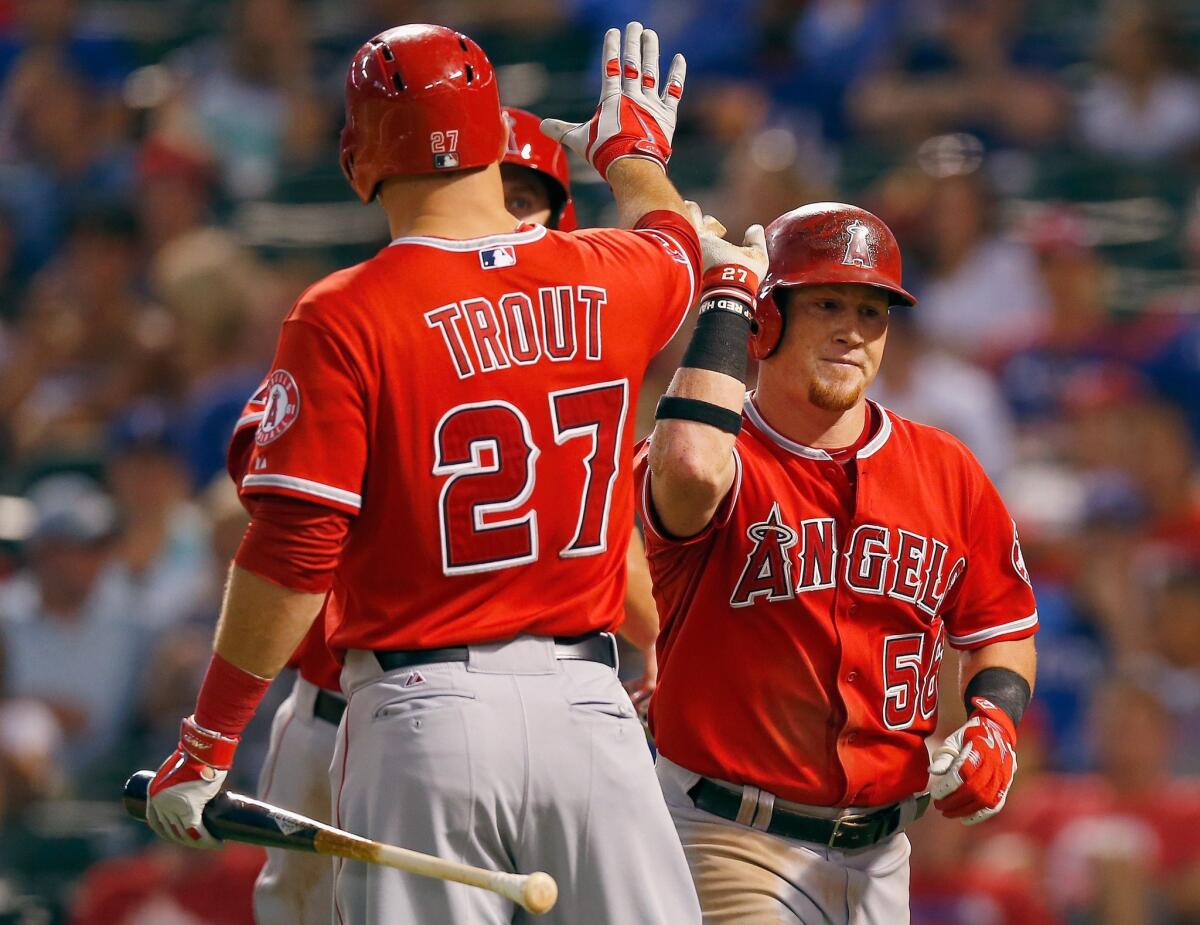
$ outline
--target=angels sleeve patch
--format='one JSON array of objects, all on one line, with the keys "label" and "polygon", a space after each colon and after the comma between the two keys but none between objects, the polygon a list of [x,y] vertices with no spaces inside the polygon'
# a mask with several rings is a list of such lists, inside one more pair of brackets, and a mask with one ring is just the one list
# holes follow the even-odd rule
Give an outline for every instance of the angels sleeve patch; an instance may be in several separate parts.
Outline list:
[{"label": "angels sleeve patch", "polygon": [[300,408],[300,393],[295,379],[290,372],[278,368],[269,375],[264,387],[266,391],[264,413],[255,435],[255,443],[259,446],[264,446],[278,439],[298,419]]},{"label": "angels sleeve patch", "polygon": [[1020,545],[1018,533],[1015,521],[1013,521],[1013,530],[1012,563],[1014,569],[1020,577],[1026,584],[1031,586],[1031,580],[1023,557],[1023,553]]}]

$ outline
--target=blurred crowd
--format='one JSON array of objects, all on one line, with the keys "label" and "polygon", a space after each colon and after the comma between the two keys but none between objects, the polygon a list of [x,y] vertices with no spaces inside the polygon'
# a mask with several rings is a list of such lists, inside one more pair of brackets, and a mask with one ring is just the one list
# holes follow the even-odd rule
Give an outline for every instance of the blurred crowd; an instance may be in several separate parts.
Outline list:
[{"label": "blurred crowd", "polygon": [[[422,19],[459,27],[480,41],[498,65],[504,102],[558,117],[584,117],[593,106],[602,29],[639,18],[690,59],[672,176],[736,235],[803,202],[842,198],[877,212],[898,234],[916,310],[895,313],[875,397],[895,411],[963,438],[998,484],[1017,520],[1041,615],[1039,690],[1021,731],[1020,770],[1004,813],[976,830],[930,815],[913,827],[913,923],[1167,925],[1200,921],[1200,164],[1200,7],[1185,0],[691,0],[533,0],[513,5],[464,0],[0,0],[0,922],[229,924],[229,904],[211,908],[216,890],[248,892],[260,856],[250,848],[184,856],[123,821],[117,798],[124,775],[169,753],[207,661],[223,576],[247,519],[223,470],[226,441],[244,401],[268,368],[279,321],[306,284],[387,244],[382,215],[357,205],[335,166],[342,80],[352,49],[383,27]],[[638,417],[642,434],[688,338],[686,329],[654,363]],[[612,223],[608,190],[575,164],[582,225]],[[261,709],[231,783],[250,789],[278,692]],[[941,701],[948,729],[962,720],[951,676]]]}]

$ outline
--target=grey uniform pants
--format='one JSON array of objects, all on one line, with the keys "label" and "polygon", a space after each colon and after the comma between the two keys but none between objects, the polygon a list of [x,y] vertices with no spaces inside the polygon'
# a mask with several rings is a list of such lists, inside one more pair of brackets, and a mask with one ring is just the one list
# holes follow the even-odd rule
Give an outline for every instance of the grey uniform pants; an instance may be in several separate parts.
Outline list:
[{"label": "grey uniform pants", "polygon": [[[699,925],[700,911],[684,856],[659,788],[639,721],[613,670],[596,662],[556,660],[551,640],[522,636],[508,643],[472,647],[469,662],[425,665],[384,674],[370,652],[348,652],[341,685],[350,695],[331,770],[336,825],[368,837],[478,866],[515,872],[547,871],[559,881],[559,900],[553,911],[535,921],[565,925]],[[487,891],[354,862],[344,862],[335,873],[335,921],[348,925],[503,925],[533,921],[522,909]]]},{"label": "grey uniform pants", "polygon": [[[329,767],[335,744],[336,726],[314,715],[314,702],[319,689],[297,675],[292,691],[279,707],[272,724],[270,747],[259,778],[258,794],[260,798],[323,822],[328,822],[330,814]],[[255,919],[258,925],[327,925],[332,914],[332,889],[333,861],[328,857],[278,849],[267,850],[267,860],[256,881],[254,896]]]},{"label": "grey uniform pants", "polygon": [[848,852],[777,836],[697,809],[687,793],[700,777],[659,755],[656,771],[679,834],[698,890],[705,925],[906,925],[909,921],[909,845],[902,831],[870,848]]}]

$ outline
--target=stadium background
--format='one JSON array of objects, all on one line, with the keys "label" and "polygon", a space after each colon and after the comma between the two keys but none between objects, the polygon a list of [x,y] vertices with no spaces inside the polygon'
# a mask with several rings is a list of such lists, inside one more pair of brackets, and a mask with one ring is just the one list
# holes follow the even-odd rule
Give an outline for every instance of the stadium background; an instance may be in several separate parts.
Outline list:
[{"label": "stadium background", "polygon": [[[358,206],[335,166],[342,76],[354,47],[385,26],[434,21],[469,31],[498,65],[504,102],[558,117],[584,117],[594,104],[599,36],[634,17],[659,30],[664,52],[686,52],[690,69],[671,174],[735,235],[807,200],[846,199],[876,211],[898,232],[918,310],[894,321],[877,397],[901,413],[954,431],[980,456],[1017,516],[1041,611],[1039,692],[1021,730],[1020,770],[1004,814],[970,831],[932,814],[913,828],[913,923],[1200,923],[1200,343],[1200,4],[1009,0],[567,0],[404,2],[393,0],[0,0],[0,923],[246,923],[257,853],[233,847],[218,855],[172,849],[123,819],[115,798],[124,775],[169,753],[206,661],[222,575],[245,520],[221,470],[226,437],[242,403],[268,366],[278,321],[305,284],[386,244],[382,212]],[[575,192],[584,226],[613,220],[608,189],[576,163]],[[277,691],[256,720],[233,777],[251,788]],[[651,369],[639,429],[678,361],[680,339]],[[944,723],[954,728],[958,697],[947,687]]]}]

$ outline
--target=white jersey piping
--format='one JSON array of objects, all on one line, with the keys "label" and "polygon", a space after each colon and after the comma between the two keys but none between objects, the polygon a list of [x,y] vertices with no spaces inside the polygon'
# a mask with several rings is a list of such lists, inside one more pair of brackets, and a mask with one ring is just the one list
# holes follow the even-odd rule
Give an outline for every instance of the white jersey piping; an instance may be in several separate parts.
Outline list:
[{"label": "white jersey piping", "polygon": [[[806,459],[818,461],[832,461],[830,454],[825,450],[801,444],[786,437],[766,422],[753,400],[753,392],[747,392],[743,409],[746,415],[755,426],[775,443],[792,454]],[[880,416],[880,426],[878,432],[856,453],[856,458],[861,459],[869,457],[878,451],[888,441],[893,429],[889,414],[883,407],[868,399],[869,403],[876,408]]]},{"label": "white jersey piping", "polygon": [[467,252],[505,245],[519,245],[532,243],[544,237],[547,228],[539,225],[525,230],[467,239],[457,240],[423,236],[403,236],[394,239],[389,246],[404,244],[412,244],[426,246],[448,251]]},{"label": "white jersey piping", "polygon": [[1036,609],[1030,616],[1004,624],[961,636],[948,634],[948,638],[951,644],[957,647],[971,645],[1001,636],[1025,630],[1037,626],[1039,619]]},{"label": "white jersey piping", "polygon": [[361,508],[362,498],[359,494],[310,480],[292,476],[273,474],[252,474],[244,477],[242,481],[243,489],[258,486],[284,488],[311,495],[323,499],[337,502],[357,509]]}]

